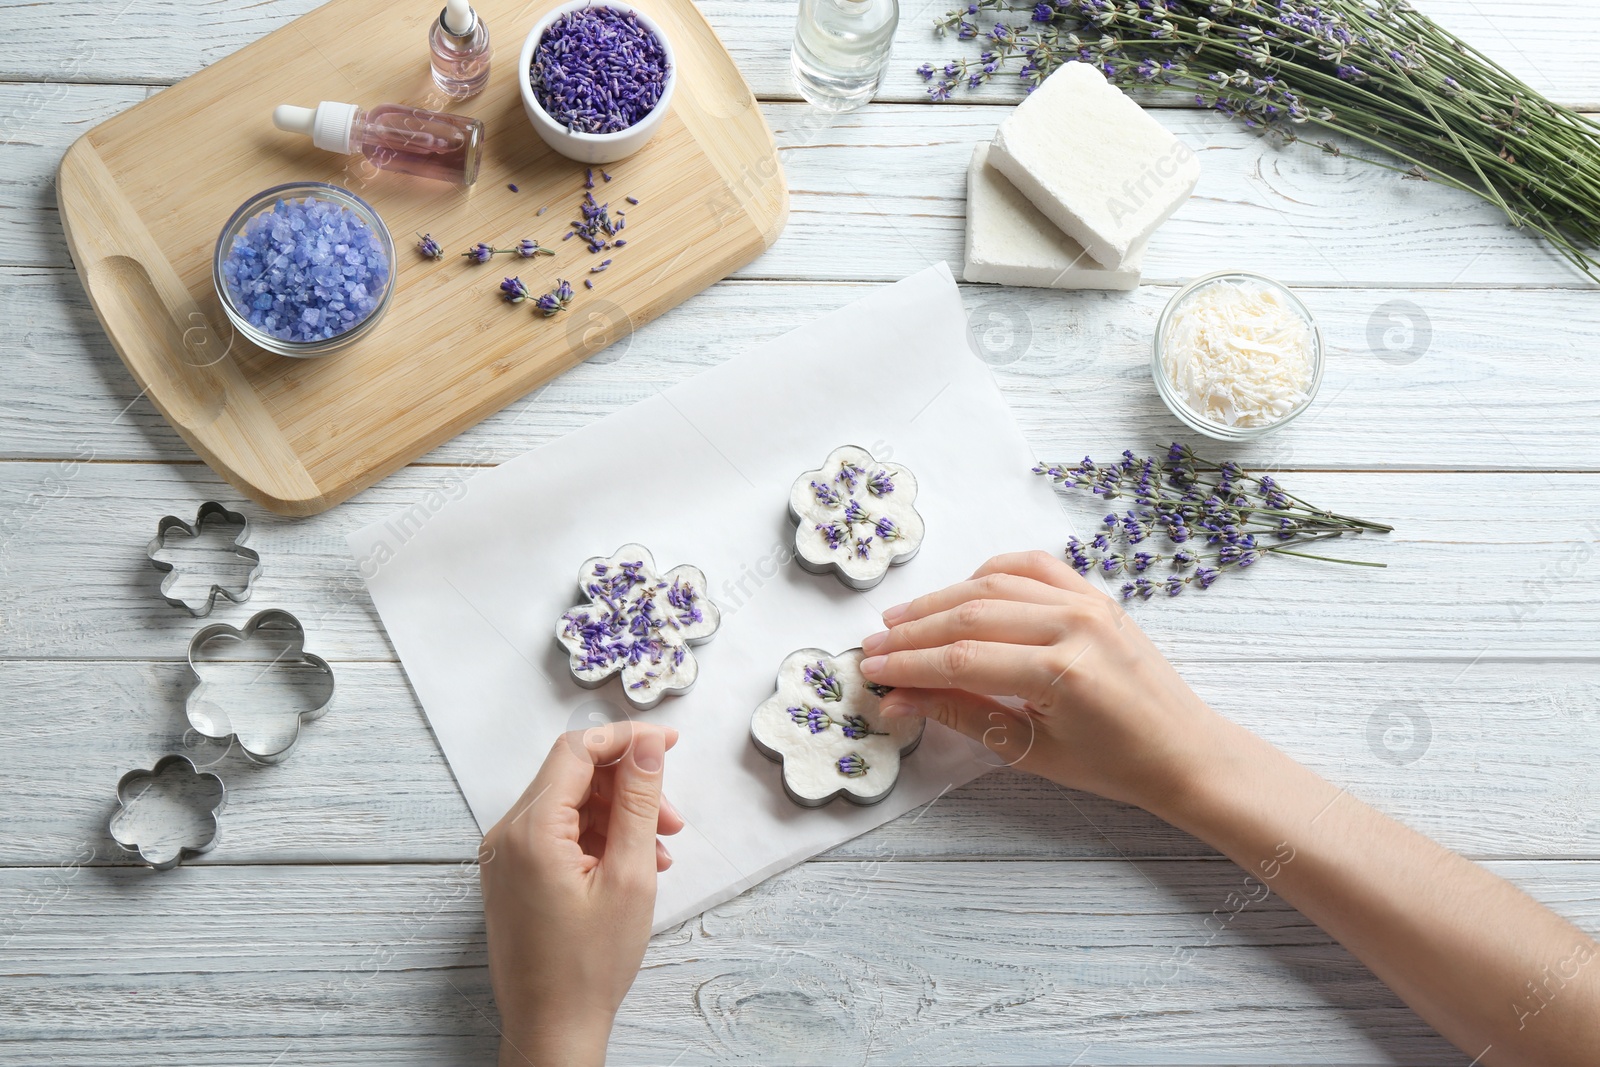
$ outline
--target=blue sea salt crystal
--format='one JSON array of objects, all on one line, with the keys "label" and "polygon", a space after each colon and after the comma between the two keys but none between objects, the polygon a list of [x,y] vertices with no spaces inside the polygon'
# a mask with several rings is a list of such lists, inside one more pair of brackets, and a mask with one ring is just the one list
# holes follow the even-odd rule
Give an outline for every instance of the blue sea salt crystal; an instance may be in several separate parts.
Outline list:
[{"label": "blue sea salt crystal", "polygon": [[330,339],[360,324],[376,311],[388,282],[390,266],[380,238],[360,215],[339,203],[310,197],[277,201],[274,207],[251,218],[235,238],[223,264],[224,283],[235,308],[256,328],[282,341],[315,342]]}]

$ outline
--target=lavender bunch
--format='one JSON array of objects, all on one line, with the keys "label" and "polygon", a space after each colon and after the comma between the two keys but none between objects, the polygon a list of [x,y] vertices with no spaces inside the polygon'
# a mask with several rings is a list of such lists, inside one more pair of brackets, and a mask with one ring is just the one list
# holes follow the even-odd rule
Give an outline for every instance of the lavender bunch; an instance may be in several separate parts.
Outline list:
[{"label": "lavender bunch", "polygon": [[[1129,449],[1115,463],[1098,464],[1088,457],[1074,466],[1041,463],[1032,469],[1064,487],[1086,489],[1105,500],[1129,498],[1134,507],[1105,515],[1102,529],[1088,542],[1070,538],[1066,553],[1070,563],[1083,576],[1096,570],[1108,577],[1126,577],[1120,597],[1148,599],[1158,591],[1175,598],[1191,585],[1208,588],[1227,570],[1248,568],[1268,555],[1283,555],[1358,566],[1382,567],[1386,564],[1335,558],[1298,550],[1307,544],[1370,532],[1391,532],[1393,527],[1320,509],[1285,491],[1271,475],[1254,475],[1232,462],[1215,463],[1201,458],[1185,446],[1174,442],[1162,459],[1136,457]],[[1158,537],[1172,547],[1170,552],[1156,551]]]},{"label": "lavender bunch", "polygon": [[[1545,98],[1484,55],[1401,0],[1004,0],[976,0],[935,20],[935,32],[982,43],[978,58],[918,67],[936,101],[1013,72],[1030,91],[1057,67],[1071,60],[1095,65],[1113,84],[1170,86],[1194,92],[1196,102],[1291,142],[1305,139],[1329,155],[1347,154],[1337,143],[1310,136],[1304,131],[1338,133],[1389,158],[1354,157],[1414,179],[1437,181],[1474,194],[1498,206],[1513,224],[1540,233],[1591,279],[1600,280],[1600,263],[1589,252],[1600,244],[1600,126]],[[980,14],[995,20],[980,26]]]}]

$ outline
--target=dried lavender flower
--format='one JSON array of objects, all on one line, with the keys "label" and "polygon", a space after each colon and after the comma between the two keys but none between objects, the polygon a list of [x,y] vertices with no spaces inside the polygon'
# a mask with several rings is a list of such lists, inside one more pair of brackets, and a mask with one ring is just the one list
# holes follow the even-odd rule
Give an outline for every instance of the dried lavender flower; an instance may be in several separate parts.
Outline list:
[{"label": "dried lavender flower", "polygon": [[574,295],[571,285],[565,280],[559,280],[557,285],[548,293],[540,296],[535,302],[536,309],[543,313],[548,318],[566,309]]},{"label": "dried lavender flower", "polygon": [[428,234],[421,234],[417,244],[418,253],[425,258],[435,260],[441,259],[444,253],[441,246]]},{"label": "dried lavender flower", "polygon": [[542,247],[537,240],[525,238],[518,242],[516,249],[517,254],[523,258],[532,258],[540,254],[553,256],[556,254],[554,250]]},{"label": "dried lavender flower", "polygon": [[864,776],[870,767],[860,755],[852,753],[838,759],[837,766],[839,773],[844,776],[852,778]]},{"label": "dried lavender flower", "polygon": [[[539,39],[527,75],[537,103],[558,123],[576,132],[593,133],[619,132],[636,124],[653,110],[663,94],[670,69],[661,41],[633,14],[598,4],[566,13],[552,22]],[[586,188],[593,188],[593,169],[588,170]]]},{"label": "dried lavender flower", "polygon": [[[1205,590],[1227,569],[1248,569],[1269,553],[1361,566],[1382,567],[1386,564],[1335,558],[1298,551],[1299,546],[1339,537],[1391,531],[1392,527],[1319,509],[1284,491],[1271,475],[1255,476],[1233,462],[1212,463],[1175,442],[1160,459],[1124,452],[1119,460],[1102,464],[1087,458],[1076,464],[1038,464],[1033,470],[1064,487],[1086,489],[1103,499],[1131,499],[1134,507],[1105,515],[1101,530],[1087,543],[1075,537],[1068,540],[1065,556],[1081,575],[1098,568],[1105,576],[1138,575],[1120,588],[1122,599],[1149,599],[1159,588],[1172,598],[1194,583]],[[1169,555],[1133,548],[1161,535],[1174,546],[1195,543]],[[1162,562],[1170,562],[1172,574],[1153,580],[1143,575]]]},{"label": "dried lavender flower", "polygon": [[473,262],[480,264],[488,262],[492,257],[501,251],[483,243],[478,243],[461,256],[468,258]]},{"label": "dried lavender flower", "polygon": [[526,286],[516,277],[506,277],[501,284],[500,288],[506,301],[513,304],[522,302],[528,298],[529,292]]}]

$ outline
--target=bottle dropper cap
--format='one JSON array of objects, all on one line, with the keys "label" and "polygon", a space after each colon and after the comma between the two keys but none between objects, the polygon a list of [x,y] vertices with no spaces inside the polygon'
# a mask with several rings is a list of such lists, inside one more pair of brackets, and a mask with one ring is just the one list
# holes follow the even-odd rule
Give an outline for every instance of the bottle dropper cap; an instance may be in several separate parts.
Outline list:
[{"label": "bottle dropper cap", "polygon": [[440,16],[441,23],[447,32],[456,37],[469,37],[476,27],[477,17],[468,0],[447,0],[446,6]]},{"label": "bottle dropper cap", "polygon": [[316,109],[287,105],[278,105],[273,114],[274,124],[281,130],[311,136],[314,144],[320,149],[348,155],[352,150],[352,134],[355,118],[359,111],[358,105],[324,101]]}]

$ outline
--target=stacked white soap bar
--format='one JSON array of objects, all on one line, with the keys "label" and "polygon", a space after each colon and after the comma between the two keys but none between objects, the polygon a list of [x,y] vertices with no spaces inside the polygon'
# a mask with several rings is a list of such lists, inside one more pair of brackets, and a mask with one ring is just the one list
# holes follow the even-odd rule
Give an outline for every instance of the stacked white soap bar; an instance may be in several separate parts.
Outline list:
[{"label": "stacked white soap bar", "polygon": [[969,281],[1052,288],[1130,290],[1139,286],[1143,246],[1134,249],[1118,268],[1107,268],[1088,255],[1083,246],[1058,228],[988,161],[992,146],[983,142],[975,146],[968,173],[965,280]]},{"label": "stacked white soap bar", "polygon": [[[1140,258],[1152,233],[1189,197],[1199,177],[1199,162],[1191,151],[1091,65],[1068,62],[1045,80],[1000,126],[992,142],[975,153],[969,173],[968,280],[1070,288],[1131,288],[1137,284]],[[1038,230],[1048,221],[1037,241],[1020,235]]]}]

